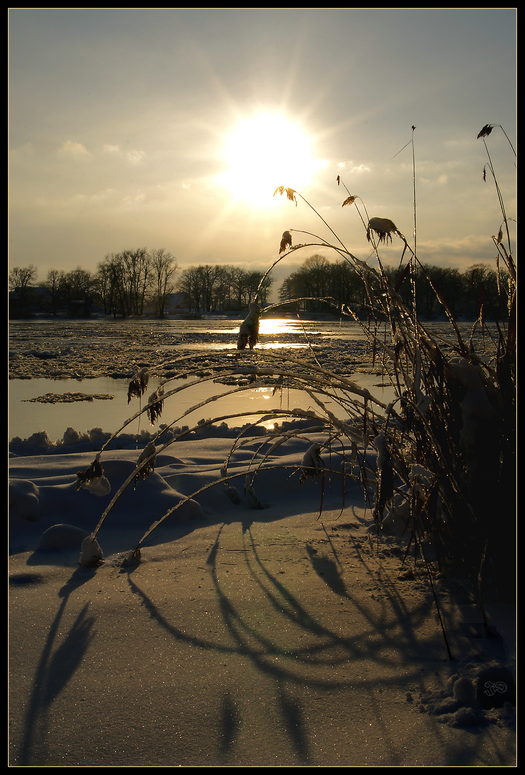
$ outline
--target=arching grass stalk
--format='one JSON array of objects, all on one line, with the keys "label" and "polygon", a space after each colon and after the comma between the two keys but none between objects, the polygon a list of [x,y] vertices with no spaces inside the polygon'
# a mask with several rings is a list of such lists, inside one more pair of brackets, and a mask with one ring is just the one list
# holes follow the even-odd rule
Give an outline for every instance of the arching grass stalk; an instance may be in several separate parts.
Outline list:
[{"label": "arching grass stalk", "polygon": [[[154,531],[180,508],[200,494],[211,488],[221,484],[228,485],[233,478],[251,476],[250,488],[262,467],[261,463],[254,471],[252,467],[254,460],[253,458],[247,467],[235,472],[227,471],[227,464],[225,463],[222,470],[223,475],[218,479],[211,482],[196,490],[190,495],[185,497],[169,510],[160,518],[151,524],[133,549],[128,555],[129,559],[138,558],[140,548]],[[294,410],[294,416],[322,423],[302,430],[303,434],[316,434],[326,426],[326,419],[312,411]],[[106,509],[91,537],[94,540],[104,521],[118,499],[133,479],[135,473],[132,473],[116,494]],[[293,471],[299,471],[301,466],[297,464],[269,464],[264,460],[264,471],[289,469]],[[199,430],[206,425],[214,424],[241,415],[229,415],[214,419],[198,426]],[[295,436],[300,435],[301,431],[291,433],[286,433],[282,443]],[[273,437],[272,452],[276,449],[278,445]],[[192,431],[188,430],[178,436],[177,440]],[[158,453],[162,452],[172,442],[168,442]],[[256,413],[266,417],[268,413],[262,411]],[[283,415],[289,416],[290,412],[282,412]],[[271,414],[282,414],[276,410]]]},{"label": "arching grass stalk", "polygon": [[[295,366],[305,367],[303,363],[297,359],[280,356],[278,365],[274,367],[264,367],[259,364],[255,367],[259,378],[265,376],[284,377],[292,381],[296,389],[307,389],[311,397],[315,397],[315,391],[328,396],[333,400],[337,400],[334,390],[333,375],[319,366],[309,366],[308,371],[303,373],[293,368]],[[125,490],[133,483],[137,484],[139,476],[144,476],[145,471],[153,470],[156,456],[165,450],[172,444],[194,431],[202,431],[206,426],[246,416],[246,411],[236,414],[228,414],[203,422],[178,434],[157,449],[152,441],[140,457],[136,467],[129,475],[110,501],[91,536],[93,542],[111,511]],[[218,401],[222,398],[256,388],[266,383],[256,381],[248,385],[244,385],[206,399],[193,405],[170,424],[159,431],[157,438],[166,432],[167,427],[171,427],[188,415]],[[352,410],[353,401],[347,401],[349,393],[372,405],[377,404],[380,408],[385,408],[383,403],[365,390],[341,375],[334,380],[344,392],[345,404],[348,411]],[[288,410],[276,410],[271,413],[250,410],[249,414],[261,414],[266,418],[274,416],[321,421],[325,423],[333,423],[333,418],[298,409]],[[99,452],[95,461],[86,472],[79,472],[78,477],[80,483],[85,483],[103,475]],[[210,377],[202,378],[166,392],[162,391],[162,401],[172,398],[185,389],[192,389],[195,385],[217,378],[217,372]],[[222,377],[242,374],[254,374],[254,368],[236,364],[231,367],[222,368],[221,373]],[[144,412],[149,410],[147,406],[135,414],[104,444],[101,453],[122,430]],[[340,427],[353,439],[362,442],[362,435],[347,424]],[[292,368],[283,368],[283,362],[289,364]],[[191,374],[191,370],[185,375]]]},{"label": "arching grass stalk", "polygon": [[[299,197],[317,216],[325,225],[329,230],[345,253],[348,254],[348,250],[337,234],[323,217],[309,201],[302,195],[294,189],[283,186],[279,186],[275,189],[273,197],[278,193],[282,196],[285,192],[288,199],[297,205],[297,197]],[[263,275],[257,289],[256,298],[258,298],[264,283],[271,271],[281,259],[279,257],[268,269]],[[281,241],[280,253],[284,251],[287,245],[289,233],[285,232]],[[291,244],[291,238],[290,240],[288,244]],[[328,243],[324,243],[328,246]]]},{"label": "arching grass stalk", "polygon": [[417,216],[416,193],[416,168],[415,153],[414,132],[416,128],[413,124],[411,128],[412,131],[411,140],[402,147],[392,158],[396,158],[404,149],[411,145],[412,151],[412,170],[413,192],[413,224],[414,254],[417,254]]},{"label": "arching grass stalk", "polygon": [[[190,428],[183,430],[172,439],[152,451],[150,455],[144,456],[120,487],[113,497],[101,516],[98,523],[90,537],[94,540],[98,534],[103,524],[117,502],[125,491],[136,478],[143,467],[154,463],[156,457],[176,442],[197,431],[201,431],[208,426],[231,420],[242,418],[246,416],[246,412],[227,414],[202,422]],[[296,409],[292,412],[278,409],[272,411],[272,415],[290,417],[309,419],[317,419],[313,413]],[[266,417],[270,414],[266,410],[251,410],[250,415],[259,414]],[[152,533],[153,527],[148,530],[148,535]],[[155,528],[161,522],[157,522],[153,524]],[[180,508],[179,503],[174,510]],[[162,521],[170,515],[166,514]],[[183,502],[187,502],[191,496]]]}]

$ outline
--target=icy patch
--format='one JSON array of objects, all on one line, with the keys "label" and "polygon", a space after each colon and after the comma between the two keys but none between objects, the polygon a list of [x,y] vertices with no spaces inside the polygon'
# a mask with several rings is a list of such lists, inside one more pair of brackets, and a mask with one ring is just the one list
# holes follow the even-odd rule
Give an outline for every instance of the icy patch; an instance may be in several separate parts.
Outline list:
[{"label": "icy patch", "polygon": [[110,394],[104,394],[98,393],[90,394],[79,392],[67,392],[65,393],[47,393],[38,397],[29,399],[22,399],[23,402],[32,403],[47,403],[51,404],[60,403],[72,403],[80,401],[107,400],[115,399],[115,396]]}]

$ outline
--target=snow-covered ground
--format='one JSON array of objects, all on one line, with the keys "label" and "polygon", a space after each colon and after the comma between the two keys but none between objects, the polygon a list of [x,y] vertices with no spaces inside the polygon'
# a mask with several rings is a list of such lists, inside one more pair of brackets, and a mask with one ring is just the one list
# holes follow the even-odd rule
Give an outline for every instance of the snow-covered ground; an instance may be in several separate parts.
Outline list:
[{"label": "snow-covered ground", "polygon": [[[336,460],[325,456],[317,477],[301,476],[301,463],[317,437],[295,422],[286,440],[274,447],[261,429],[257,435],[243,434],[230,423],[206,426],[164,447],[157,438],[153,468],[134,478],[137,460],[153,436],[144,421],[140,435],[135,427],[100,452],[107,435],[72,431],[66,443],[19,447],[9,460],[10,762],[11,766],[515,766],[515,605],[488,600],[489,629],[485,627],[467,582],[438,573],[433,576],[434,596],[425,565],[403,558],[404,545],[394,531],[378,535],[358,481],[342,488]],[[142,358],[129,347],[126,357],[140,365]],[[102,466],[85,482],[85,473],[93,463]],[[161,420],[171,418],[168,401]],[[124,483],[130,483],[109,508]],[[366,452],[374,466],[374,449]]]}]

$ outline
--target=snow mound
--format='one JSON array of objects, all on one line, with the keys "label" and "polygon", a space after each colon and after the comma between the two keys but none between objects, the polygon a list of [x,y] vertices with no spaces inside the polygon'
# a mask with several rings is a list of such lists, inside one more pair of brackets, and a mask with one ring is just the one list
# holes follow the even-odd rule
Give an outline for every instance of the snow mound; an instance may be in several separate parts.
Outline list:
[{"label": "snow mound", "polygon": [[[105,554],[128,549],[162,515],[170,513],[165,522],[168,528],[203,516],[201,505],[191,497],[191,491],[181,492],[170,485],[163,475],[169,476],[173,466],[180,467],[180,461],[175,457],[164,456],[165,467],[159,472],[151,470],[145,480],[132,480],[137,467],[137,450],[107,453],[103,460],[102,475],[85,482],[80,481],[77,475],[93,461],[93,453],[87,453],[15,458],[11,459],[9,526],[10,543],[17,551],[56,552],[74,550],[81,553],[80,563],[86,567],[95,567],[103,558],[92,541],[82,547],[83,541],[95,531],[104,512],[116,498],[96,537]],[[166,540],[166,532],[156,531],[152,534],[153,544]],[[184,484],[184,477],[178,481]]]},{"label": "snow mound", "polygon": [[39,551],[57,551],[78,550],[78,547],[82,545],[83,540],[89,535],[85,530],[76,526],[67,524],[56,524],[46,529],[42,535],[38,547]]},{"label": "snow mound", "polygon": [[11,479],[9,483],[9,508],[10,512],[15,514],[22,519],[30,521],[38,521],[40,517],[39,489],[33,482],[20,479]]}]

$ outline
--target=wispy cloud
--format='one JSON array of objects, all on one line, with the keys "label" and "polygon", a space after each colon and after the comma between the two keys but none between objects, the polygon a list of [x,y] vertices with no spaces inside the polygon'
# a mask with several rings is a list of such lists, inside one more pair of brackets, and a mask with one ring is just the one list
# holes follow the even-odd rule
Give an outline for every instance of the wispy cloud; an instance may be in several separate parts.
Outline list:
[{"label": "wispy cloud", "polygon": [[76,159],[86,159],[90,157],[90,155],[87,149],[82,143],[68,140],[62,144],[58,150],[58,155],[65,156]]}]

